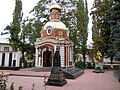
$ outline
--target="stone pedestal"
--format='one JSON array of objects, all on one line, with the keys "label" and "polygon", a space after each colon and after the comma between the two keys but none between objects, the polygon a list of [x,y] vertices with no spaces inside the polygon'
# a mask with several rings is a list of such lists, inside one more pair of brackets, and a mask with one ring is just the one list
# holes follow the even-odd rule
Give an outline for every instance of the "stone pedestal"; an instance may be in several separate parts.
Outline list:
[{"label": "stone pedestal", "polygon": [[105,71],[103,69],[103,63],[96,63],[95,66],[95,71],[92,72],[99,73],[104,73]]},{"label": "stone pedestal", "polygon": [[61,68],[59,67],[54,67],[51,69],[51,72],[50,76],[49,76],[47,81],[46,84],[47,85],[59,86],[63,86],[63,85],[67,84],[67,80],[66,82],[64,75],[61,71]]}]

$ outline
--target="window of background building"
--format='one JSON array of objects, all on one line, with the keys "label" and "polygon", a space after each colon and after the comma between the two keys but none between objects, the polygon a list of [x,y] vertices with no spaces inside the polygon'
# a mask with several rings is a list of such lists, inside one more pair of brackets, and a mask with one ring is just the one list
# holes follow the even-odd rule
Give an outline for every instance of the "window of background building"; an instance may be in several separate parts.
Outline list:
[{"label": "window of background building", "polygon": [[9,47],[4,47],[4,51],[9,51]]}]

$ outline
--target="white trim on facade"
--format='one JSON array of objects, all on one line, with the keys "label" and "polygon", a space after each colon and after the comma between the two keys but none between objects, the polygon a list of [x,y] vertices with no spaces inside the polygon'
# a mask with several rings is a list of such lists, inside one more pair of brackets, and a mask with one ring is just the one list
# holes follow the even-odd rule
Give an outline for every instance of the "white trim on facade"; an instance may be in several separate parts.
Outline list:
[{"label": "white trim on facade", "polygon": [[64,51],[64,46],[61,46],[60,49],[60,53],[61,63],[61,67],[62,67],[66,66],[64,64],[64,56],[65,58]]}]

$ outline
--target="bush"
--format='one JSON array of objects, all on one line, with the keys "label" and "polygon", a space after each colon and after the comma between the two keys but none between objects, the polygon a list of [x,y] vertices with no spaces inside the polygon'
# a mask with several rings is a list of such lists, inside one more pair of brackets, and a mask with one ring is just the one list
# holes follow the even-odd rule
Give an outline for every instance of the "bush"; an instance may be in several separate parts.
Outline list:
[{"label": "bush", "polygon": [[6,90],[7,84],[6,83],[8,79],[7,76],[2,75],[4,74],[3,71],[0,77],[0,90]]},{"label": "bush", "polygon": [[79,60],[81,61],[76,62],[75,65],[77,68],[85,69],[85,65],[86,66],[83,61]]},{"label": "bush", "polygon": [[[7,85],[8,77],[3,75],[3,71],[0,77],[0,90],[15,90],[14,87],[14,82],[12,82],[10,87],[11,88],[7,89]],[[32,90],[38,90],[36,89],[35,88],[35,84],[32,85]],[[21,86],[17,89],[19,90],[23,90],[23,87]]]},{"label": "bush", "polygon": [[91,62],[87,62],[86,68],[87,67],[89,69],[94,69],[94,64]]}]

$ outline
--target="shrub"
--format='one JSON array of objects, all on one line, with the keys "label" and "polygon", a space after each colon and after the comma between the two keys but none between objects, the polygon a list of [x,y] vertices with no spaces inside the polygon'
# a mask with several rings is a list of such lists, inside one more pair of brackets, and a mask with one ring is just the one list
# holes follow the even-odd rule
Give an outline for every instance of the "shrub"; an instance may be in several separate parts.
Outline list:
[{"label": "shrub", "polygon": [[6,84],[8,79],[7,76],[2,75],[5,73],[1,72],[3,73],[0,75],[0,90],[6,90],[7,84]]},{"label": "shrub", "polygon": [[79,60],[81,61],[76,62],[75,65],[77,68],[85,69],[85,65],[83,61]]}]

